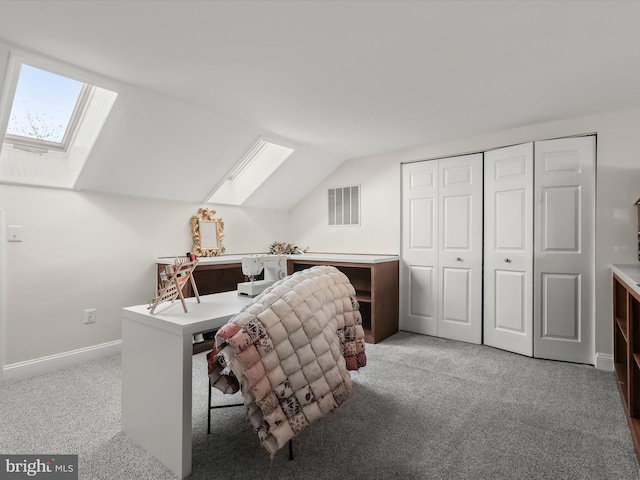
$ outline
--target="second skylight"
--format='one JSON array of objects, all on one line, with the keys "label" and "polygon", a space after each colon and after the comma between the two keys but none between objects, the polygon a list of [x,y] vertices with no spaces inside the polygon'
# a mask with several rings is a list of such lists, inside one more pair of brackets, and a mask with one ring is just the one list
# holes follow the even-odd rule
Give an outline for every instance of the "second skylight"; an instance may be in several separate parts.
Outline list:
[{"label": "second skylight", "polygon": [[294,149],[260,139],[235,166],[224,181],[211,196],[207,201],[213,203],[240,205],[244,203],[247,199],[292,153]]}]

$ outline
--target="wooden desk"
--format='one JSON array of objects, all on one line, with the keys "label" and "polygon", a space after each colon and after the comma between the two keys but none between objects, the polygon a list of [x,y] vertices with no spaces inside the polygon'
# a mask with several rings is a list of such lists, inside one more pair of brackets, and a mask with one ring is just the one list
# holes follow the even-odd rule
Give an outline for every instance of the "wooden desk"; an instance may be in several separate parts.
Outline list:
[{"label": "wooden desk", "polygon": [[[216,257],[198,257],[198,264],[195,269],[193,275],[200,295],[204,295],[237,290],[237,284],[249,280],[242,274],[242,255],[225,255]],[[160,285],[159,276],[159,271],[167,265],[174,265],[174,257],[161,257],[156,260],[157,280],[157,289]],[[190,284],[187,284],[183,290],[183,295],[191,297],[193,294]]]},{"label": "wooden desk", "polygon": [[365,339],[367,343],[377,343],[399,331],[399,256],[386,255],[331,254],[304,254],[289,256],[287,263],[289,274],[317,265],[333,265],[346,275],[356,290],[356,297],[360,305],[360,311],[363,321],[363,327],[365,331]]},{"label": "wooden desk", "polygon": [[236,291],[207,295],[202,295],[200,305],[192,298],[187,299],[188,313],[184,312],[180,303],[161,305],[154,315],[150,315],[146,305],[123,308],[122,313],[122,431],[155,457],[181,479],[189,476],[192,466],[192,336],[197,333],[213,330],[223,325],[245,305],[251,301],[247,298],[238,296]]},{"label": "wooden desk", "polygon": [[610,266],[612,273],[613,299],[613,321],[614,361],[615,375],[638,461],[640,462],[640,286],[640,265],[634,264],[616,264]]}]

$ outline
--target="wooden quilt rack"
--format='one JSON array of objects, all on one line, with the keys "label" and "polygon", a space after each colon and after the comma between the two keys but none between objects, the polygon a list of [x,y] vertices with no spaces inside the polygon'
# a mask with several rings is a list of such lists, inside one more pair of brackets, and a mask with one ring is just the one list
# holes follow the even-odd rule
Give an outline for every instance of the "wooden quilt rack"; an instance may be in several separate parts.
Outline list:
[{"label": "wooden quilt rack", "polygon": [[189,313],[187,307],[182,291],[187,281],[190,281],[197,302],[200,303],[200,298],[193,275],[193,271],[197,265],[198,260],[193,254],[188,256],[176,257],[173,265],[167,265],[165,270],[160,272],[160,277],[161,287],[157,292],[155,299],[150,302],[149,308],[151,314],[154,314],[155,310],[159,304],[170,301],[172,303],[179,297],[185,313]]}]

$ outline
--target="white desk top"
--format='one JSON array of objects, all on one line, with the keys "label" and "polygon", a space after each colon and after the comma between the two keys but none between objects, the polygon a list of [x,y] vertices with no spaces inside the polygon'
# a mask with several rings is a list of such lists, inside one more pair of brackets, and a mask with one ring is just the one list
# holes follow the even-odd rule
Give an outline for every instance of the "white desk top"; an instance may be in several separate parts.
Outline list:
[{"label": "white desk top", "polygon": [[369,264],[395,261],[399,260],[399,256],[389,255],[378,255],[356,254],[343,254],[321,253],[307,253],[299,255],[292,255],[288,256],[289,259],[296,260],[298,259],[303,260],[317,261],[354,263]]},{"label": "white desk top", "polygon": [[[399,256],[393,255],[344,254],[328,253],[306,253],[298,255],[287,255],[287,258],[304,260],[317,261],[353,263],[368,264],[388,262],[399,260]],[[243,257],[251,254],[245,255],[225,255],[214,257],[198,257],[199,264],[205,265],[214,264],[222,264],[240,263]],[[174,257],[159,257],[156,262],[158,264],[174,264]]]},{"label": "white desk top", "polygon": [[613,272],[630,287],[637,293],[640,295],[640,286],[637,284],[640,284],[640,264],[611,264],[610,267],[611,271]]},{"label": "white desk top", "polygon": [[188,311],[186,314],[179,299],[173,302],[160,304],[153,315],[149,313],[148,305],[141,305],[124,308],[122,315],[125,319],[141,323],[180,335],[189,335],[217,328],[223,325],[246,305],[250,303],[252,299],[239,296],[236,291],[226,292],[200,296],[201,304],[193,297],[186,299]]},{"label": "white desk top", "polygon": [[[220,255],[222,256],[206,257],[198,257],[198,263],[203,265],[216,264],[222,264],[220,265],[235,263],[241,263],[243,255]],[[156,261],[157,264],[166,265],[173,265],[175,257],[159,257]]]}]

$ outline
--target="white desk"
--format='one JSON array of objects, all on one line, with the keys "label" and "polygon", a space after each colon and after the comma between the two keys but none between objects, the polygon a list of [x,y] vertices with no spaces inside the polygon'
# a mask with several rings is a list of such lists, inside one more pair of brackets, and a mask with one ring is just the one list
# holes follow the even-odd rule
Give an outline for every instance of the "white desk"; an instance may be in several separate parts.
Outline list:
[{"label": "white desk", "polygon": [[235,291],[202,296],[200,305],[193,297],[186,300],[189,312],[185,313],[180,302],[160,305],[153,316],[145,305],[124,308],[122,312],[122,431],[166,466],[181,479],[189,475],[192,467],[192,336],[196,333],[208,331],[222,326],[245,305],[251,301],[247,298],[241,297]]}]

